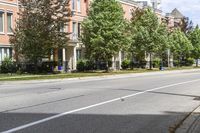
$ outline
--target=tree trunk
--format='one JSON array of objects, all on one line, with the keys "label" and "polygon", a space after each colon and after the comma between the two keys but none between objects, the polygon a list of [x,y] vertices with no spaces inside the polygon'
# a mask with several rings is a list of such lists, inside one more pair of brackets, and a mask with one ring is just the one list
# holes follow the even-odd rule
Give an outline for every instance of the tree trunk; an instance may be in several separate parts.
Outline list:
[{"label": "tree trunk", "polygon": [[131,65],[131,69],[135,68],[134,67],[133,65],[134,63],[134,53],[132,51],[132,56]]},{"label": "tree trunk", "polygon": [[196,59],[196,67],[198,67],[198,59]]},{"label": "tree trunk", "polygon": [[152,70],[152,53],[150,53],[150,70]]},{"label": "tree trunk", "polygon": [[34,62],[34,66],[35,72],[33,73],[38,73],[38,60],[36,58]]},{"label": "tree trunk", "polygon": [[106,72],[109,72],[109,61],[106,61]]}]

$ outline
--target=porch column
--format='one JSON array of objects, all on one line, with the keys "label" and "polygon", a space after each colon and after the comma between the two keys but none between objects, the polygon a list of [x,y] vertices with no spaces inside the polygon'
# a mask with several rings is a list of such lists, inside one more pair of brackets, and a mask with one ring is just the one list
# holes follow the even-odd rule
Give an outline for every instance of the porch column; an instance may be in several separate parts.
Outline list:
[{"label": "porch column", "polygon": [[168,67],[171,67],[170,62],[170,49],[167,50],[168,62]]},{"label": "porch column", "polygon": [[50,61],[54,61],[54,50],[52,48],[50,55]]},{"label": "porch column", "polygon": [[147,69],[151,67],[149,67],[150,65],[150,54],[146,52],[145,53],[146,66]]},{"label": "porch column", "polygon": [[114,55],[112,58],[112,69],[115,70],[116,70],[115,59]]},{"label": "porch column", "polygon": [[73,68],[71,69],[76,70],[77,63],[77,59],[76,46],[73,48]]},{"label": "porch column", "polygon": [[63,70],[65,73],[66,69],[66,66],[67,68],[66,63],[66,49],[64,47],[62,51],[63,55],[62,53],[63,57]]},{"label": "porch column", "polygon": [[4,61],[5,57],[5,52],[3,47],[2,49],[2,61]]},{"label": "porch column", "polygon": [[170,55],[170,67],[174,67],[173,58],[174,58],[172,52]]},{"label": "porch column", "polygon": [[122,53],[123,52],[119,51],[119,69],[123,69],[121,68],[122,62]]},{"label": "porch column", "polygon": [[73,68],[72,69],[73,65],[73,51],[74,53],[73,48],[74,47],[68,46],[66,50],[66,59],[68,62],[67,67],[69,70],[67,71],[71,71]]}]

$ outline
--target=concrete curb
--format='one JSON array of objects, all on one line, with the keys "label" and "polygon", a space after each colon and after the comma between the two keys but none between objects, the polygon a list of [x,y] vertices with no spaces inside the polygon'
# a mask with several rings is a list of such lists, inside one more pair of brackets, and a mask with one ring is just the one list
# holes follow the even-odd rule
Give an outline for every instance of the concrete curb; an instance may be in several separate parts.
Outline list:
[{"label": "concrete curb", "polygon": [[190,72],[200,72],[200,69],[192,69],[188,70],[181,70],[165,71],[148,72],[141,73],[137,73],[123,74],[110,75],[102,76],[98,76],[84,77],[72,78],[56,79],[51,79],[37,80],[33,80],[11,81],[0,81],[0,85],[5,84],[23,84],[38,83],[42,83],[59,82],[75,81],[79,82],[80,81],[94,81],[101,80],[112,79],[127,78],[145,76],[158,75],[162,75],[160,76],[167,74],[176,74]]},{"label": "concrete curb", "polygon": [[183,123],[176,131],[176,133],[199,133],[200,131],[200,105],[199,107],[195,109]]}]

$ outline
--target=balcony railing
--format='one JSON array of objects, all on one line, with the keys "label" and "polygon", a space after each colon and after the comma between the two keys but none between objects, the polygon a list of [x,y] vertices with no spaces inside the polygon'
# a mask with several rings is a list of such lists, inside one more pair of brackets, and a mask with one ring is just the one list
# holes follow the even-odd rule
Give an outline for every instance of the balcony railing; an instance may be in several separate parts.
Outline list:
[{"label": "balcony railing", "polygon": [[76,33],[72,33],[69,35],[70,41],[75,42],[79,42],[79,35]]}]

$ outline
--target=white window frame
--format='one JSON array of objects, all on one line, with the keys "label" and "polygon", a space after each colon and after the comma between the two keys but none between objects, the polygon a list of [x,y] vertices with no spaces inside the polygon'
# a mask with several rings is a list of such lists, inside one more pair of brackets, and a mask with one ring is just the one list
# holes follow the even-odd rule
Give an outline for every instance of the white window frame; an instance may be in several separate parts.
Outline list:
[{"label": "white window frame", "polygon": [[2,57],[3,59],[2,51],[2,47],[0,47],[0,64],[1,64],[3,60]]},{"label": "white window frame", "polygon": [[66,22],[65,27],[67,34],[69,31],[69,22]]},{"label": "white window frame", "polygon": [[72,2],[71,4],[72,8],[72,11],[75,11],[76,9],[76,1],[74,0],[70,1]]},{"label": "white window frame", "polygon": [[61,33],[65,32],[65,24],[63,23],[61,23],[60,28],[60,32],[63,32]]},{"label": "white window frame", "polygon": [[77,36],[77,22],[76,21],[72,21],[72,40],[77,40],[78,39]]},{"label": "white window frame", "polygon": [[5,24],[5,11],[1,9],[0,10],[1,14],[2,13],[3,27],[3,31],[0,31],[0,34],[5,34],[5,26],[4,28]]},{"label": "white window frame", "polygon": [[77,12],[79,12],[80,14],[81,10],[81,0],[77,0]]},{"label": "white window frame", "polygon": [[76,21],[72,21],[72,30],[73,34],[77,34],[77,22]]},{"label": "white window frame", "polygon": [[7,14],[7,34],[13,34],[12,30],[10,33],[8,30],[9,26],[8,28],[8,14],[12,14],[11,17],[11,29],[13,29],[13,12],[11,11],[7,11],[6,16]]},{"label": "white window frame", "polygon": [[[80,35],[81,37],[81,22],[78,22],[77,25],[77,36],[79,36]],[[79,28],[79,26],[80,26],[80,27]]]}]

